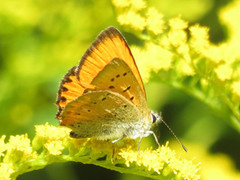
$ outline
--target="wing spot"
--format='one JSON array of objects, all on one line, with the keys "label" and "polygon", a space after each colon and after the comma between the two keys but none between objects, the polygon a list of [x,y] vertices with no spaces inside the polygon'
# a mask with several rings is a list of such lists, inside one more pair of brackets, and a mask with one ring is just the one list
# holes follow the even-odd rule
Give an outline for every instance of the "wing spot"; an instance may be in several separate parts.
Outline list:
[{"label": "wing spot", "polygon": [[83,93],[84,94],[89,92],[89,89],[85,89]]},{"label": "wing spot", "polygon": [[116,87],[112,86],[109,86],[109,89],[114,89]]},{"label": "wing spot", "polygon": [[115,79],[113,78],[111,79],[112,83]]},{"label": "wing spot", "polygon": [[93,104],[98,104],[95,102],[93,102]]},{"label": "wing spot", "polygon": [[128,106],[126,105],[122,106],[125,108]]},{"label": "wing spot", "polygon": [[123,73],[123,76],[126,76],[127,74],[127,72]]},{"label": "wing spot", "polygon": [[106,100],[106,97],[105,97],[101,99],[103,100],[102,101]]},{"label": "wing spot", "polygon": [[122,91],[124,92],[128,91],[131,87],[132,86],[128,86],[125,90]]},{"label": "wing spot", "polygon": [[78,134],[72,131],[71,130],[70,135],[72,138],[77,138],[78,136]]},{"label": "wing spot", "polygon": [[62,87],[62,91],[65,91],[63,92],[68,91],[68,88],[64,87]]},{"label": "wing spot", "polygon": [[68,76],[65,80],[65,82],[71,83],[72,81]]},{"label": "wing spot", "polygon": [[134,96],[133,96],[130,98],[131,102],[134,98]]},{"label": "wing spot", "polygon": [[88,109],[88,112],[90,112],[92,111]]},{"label": "wing spot", "polygon": [[120,76],[120,74],[118,74],[117,73],[116,78],[119,78]]},{"label": "wing spot", "polygon": [[61,98],[62,103],[63,101],[64,103],[67,99],[63,96]]}]

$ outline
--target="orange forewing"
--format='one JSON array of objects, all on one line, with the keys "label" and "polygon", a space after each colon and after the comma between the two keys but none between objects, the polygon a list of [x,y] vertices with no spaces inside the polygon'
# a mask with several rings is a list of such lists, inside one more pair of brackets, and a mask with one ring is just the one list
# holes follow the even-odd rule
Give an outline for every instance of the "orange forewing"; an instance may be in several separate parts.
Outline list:
[{"label": "orange forewing", "polygon": [[117,29],[113,27],[108,28],[102,32],[100,34],[83,56],[78,67],[78,72],[77,72],[80,83],[84,86],[88,88],[90,84],[92,81],[105,66],[115,58],[117,58],[121,59],[128,65],[135,76],[145,96],[145,92],[141,77],[138,70],[133,57],[129,48],[124,38]]},{"label": "orange forewing", "polygon": [[59,109],[57,113],[57,118],[60,119],[61,119],[60,114],[63,108],[71,101],[82,94],[85,88],[82,86],[80,84],[79,80],[77,79],[76,72],[76,66],[75,66],[69,70],[67,74],[63,78],[58,91],[58,95],[57,104]]},{"label": "orange forewing", "polygon": [[91,83],[96,76],[103,70],[105,66],[115,58],[122,59],[129,67],[135,76],[145,97],[145,92],[141,77],[138,70],[133,57],[129,48],[124,38],[121,34],[117,29],[113,27],[109,27],[98,35],[97,39],[96,39],[82,57],[78,66],[79,67],[72,67],[69,71],[64,77],[61,83],[59,88],[57,101],[57,105],[59,109],[57,114],[57,118],[61,119],[60,115],[64,107],[70,102],[78,97],[82,95],[87,88],[93,88]]}]

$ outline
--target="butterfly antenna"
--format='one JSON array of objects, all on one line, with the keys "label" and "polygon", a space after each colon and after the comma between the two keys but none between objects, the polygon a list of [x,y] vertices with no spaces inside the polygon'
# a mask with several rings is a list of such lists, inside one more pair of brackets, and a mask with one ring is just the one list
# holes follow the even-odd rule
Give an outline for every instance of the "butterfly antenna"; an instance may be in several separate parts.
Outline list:
[{"label": "butterfly antenna", "polygon": [[163,119],[161,119],[161,120],[170,131],[179,143],[186,152],[188,152],[187,148],[183,145],[183,144],[175,134],[173,131]]}]

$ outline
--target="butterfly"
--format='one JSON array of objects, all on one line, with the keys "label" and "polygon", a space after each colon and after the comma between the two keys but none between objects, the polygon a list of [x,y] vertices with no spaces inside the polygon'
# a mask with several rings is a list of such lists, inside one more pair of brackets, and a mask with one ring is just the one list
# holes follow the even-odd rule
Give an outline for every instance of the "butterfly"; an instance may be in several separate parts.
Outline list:
[{"label": "butterfly", "polygon": [[153,134],[157,142],[157,138],[151,129],[152,125],[160,122],[161,116],[155,113],[148,108],[144,86],[139,72],[132,54],[126,41],[120,32],[115,27],[109,27],[100,33],[96,39],[81,58],[79,65],[71,68],[61,81],[58,93],[57,103],[58,111],[56,116],[61,125],[71,128],[70,136],[73,138],[94,138],[100,140],[116,139],[112,142],[115,142],[125,137],[135,139],[139,137],[141,139],[151,134]]}]

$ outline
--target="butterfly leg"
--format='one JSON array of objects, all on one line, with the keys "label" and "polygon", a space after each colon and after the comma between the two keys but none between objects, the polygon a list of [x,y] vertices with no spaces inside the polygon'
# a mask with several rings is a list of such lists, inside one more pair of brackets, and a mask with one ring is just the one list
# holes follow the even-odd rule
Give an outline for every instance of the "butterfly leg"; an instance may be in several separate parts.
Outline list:
[{"label": "butterfly leg", "polygon": [[143,136],[141,136],[138,143],[138,152],[140,156],[140,146]]},{"label": "butterfly leg", "polygon": [[119,138],[112,141],[112,143],[115,143],[121,140],[126,136],[124,134],[123,136]]},{"label": "butterfly leg", "polygon": [[115,159],[115,147],[114,145],[112,149],[111,162],[114,163]]},{"label": "butterfly leg", "polygon": [[152,134],[154,136],[155,140],[159,147],[161,146],[156,135],[153,131],[146,131],[145,133],[148,135]]}]

